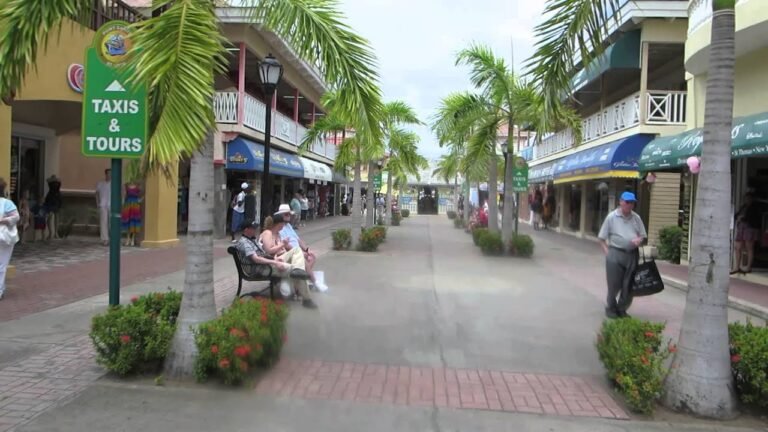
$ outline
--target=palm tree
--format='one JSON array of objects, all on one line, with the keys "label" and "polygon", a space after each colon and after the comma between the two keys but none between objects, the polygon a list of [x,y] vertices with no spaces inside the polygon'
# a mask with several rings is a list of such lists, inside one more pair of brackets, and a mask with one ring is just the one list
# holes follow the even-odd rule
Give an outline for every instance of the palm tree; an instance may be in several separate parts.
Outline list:
[{"label": "palm tree", "polygon": [[391,225],[392,217],[391,207],[393,190],[396,185],[405,185],[409,175],[419,177],[419,170],[428,167],[428,161],[418,153],[418,146],[419,138],[417,134],[397,128],[392,128],[389,133],[389,154],[385,167],[388,173],[387,188],[387,195],[385,204],[389,217],[388,223]]},{"label": "palm tree", "polygon": [[459,196],[460,192],[458,188],[458,178],[461,173],[460,170],[461,161],[458,147],[452,147],[448,153],[441,156],[437,163],[437,168],[433,171],[433,175],[438,176],[443,179],[449,184],[453,179],[454,185],[454,202],[458,203]]},{"label": "palm tree", "polygon": [[[212,102],[215,76],[226,69],[227,61],[224,40],[212,0],[155,0],[153,7],[164,12],[135,25],[133,55],[129,65],[135,72],[131,80],[146,84],[150,94],[150,137],[145,157],[148,165],[157,169],[176,163],[179,157],[192,157],[190,187],[190,215],[187,245],[187,263],[183,300],[177,329],[165,367],[165,376],[169,378],[192,377],[196,349],[192,331],[197,325],[216,316],[213,283],[213,159],[212,132],[215,126]],[[311,62],[322,64],[324,77],[338,92],[337,109],[373,136],[377,136],[381,107],[375,60],[366,40],[358,36],[342,21],[343,17],[334,3],[322,0],[248,0],[243,3],[253,12],[253,19],[278,34],[293,47],[297,55]],[[92,1],[88,0],[51,0],[47,1],[0,2],[0,96],[7,104],[21,86],[27,71],[33,68],[39,52],[46,49],[48,42],[65,19],[73,19],[85,25],[89,19]]]},{"label": "palm tree", "polygon": [[[727,304],[729,287],[730,149],[730,135],[732,121],[735,54],[735,0],[713,0],[713,13],[704,127],[704,142],[702,148],[702,167],[696,199],[693,232],[693,255],[690,267],[686,305],[678,345],[663,400],[671,408],[713,418],[729,418],[736,412],[729,352]],[[619,0],[549,0],[544,13],[549,18],[535,29],[539,40],[536,51],[529,62],[534,80],[542,84],[546,110],[551,116],[553,106],[563,94],[571,94],[570,80],[574,69],[577,53],[581,54],[581,63],[586,64],[603,50],[607,25],[611,19],[618,19]]]}]

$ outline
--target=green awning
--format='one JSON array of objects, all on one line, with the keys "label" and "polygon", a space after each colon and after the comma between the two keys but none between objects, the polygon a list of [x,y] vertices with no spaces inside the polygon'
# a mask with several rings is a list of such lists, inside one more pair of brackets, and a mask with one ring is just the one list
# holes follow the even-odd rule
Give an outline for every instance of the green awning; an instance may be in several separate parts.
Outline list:
[{"label": "green awning", "polygon": [[[698,128],[677,135],[657,138],[646,146],[642,152],[639,163],[639,171],[644,172],[673,169],[684,165],[688,157],[701,155],[701,146],[703,142],[703,130]],[[734,118],[732,132],[731,155],[733,159],[755,156],[768,155],[768,112],[758,114]]]},{"label": "green awning", "polygon": [[572,91],[577,91],[586,85],[598,78],[607,71],[613,69],[640,69],[640,55],[641,37],[640,30],[635,30],[626,33],[614,43],[608,47],[603,53],[592,61],[583,69],[574,76],[571,81]]}]

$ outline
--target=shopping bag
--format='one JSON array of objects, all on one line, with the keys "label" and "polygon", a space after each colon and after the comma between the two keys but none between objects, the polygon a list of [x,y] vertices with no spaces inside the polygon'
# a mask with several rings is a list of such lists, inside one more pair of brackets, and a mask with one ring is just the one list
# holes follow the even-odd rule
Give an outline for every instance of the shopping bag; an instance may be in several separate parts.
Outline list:
[{"label": "shopping bag", "polygon": [[634,274],[630,290],[633,297],[646,296],[656,294],[664,290],[664,284],[657,266],[654,259],[646,260],[644,253],[642,255],[642,262],[638,264]]}]

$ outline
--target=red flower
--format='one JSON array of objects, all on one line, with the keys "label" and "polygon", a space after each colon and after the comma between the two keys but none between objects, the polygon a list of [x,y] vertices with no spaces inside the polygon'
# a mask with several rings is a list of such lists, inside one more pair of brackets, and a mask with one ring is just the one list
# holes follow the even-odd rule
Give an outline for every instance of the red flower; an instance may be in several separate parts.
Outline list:
[{"label": "red flower", "polygon": [[210,349],[211,353],[216,354],[219,352],[219,349],[217,345],[212,345]]},{"label": "red flower", "polygon": [[645,351],[647,354],[651,354],[653,352],[652,348],[648,347],[647,347]]},{"label": "red flower", "polygon": [[655,337],[655,333],[654,333],[650,331],[646,331],[645,334],[646,337],[650,338]]},{"label": "red flower", "polygon": [[264,312],[263,315],[262,313],[260,319],[262,323],[266,323],[267,321],[267,316]]},{"label": "red flower", "polygon": [[647,357],[643,355],[640,359],[641,359],[641,362],[645,365],[649,365],[650,363],[650,362]]},{"label": "red flower", "polygon": [[676,344],[670,343],[668,347],[669,352],[671,353],[675,353],[677,351],[677,347]]},{"label": "red flower", "polygon": [[218,364],[221,369],[225,369],[229,368],[230,364],[230,360],[226,358],[222,358],[218,363]]},{"label": "red flower", "polygon": [[130,300],[132,304],[133,303],[136,303],[139,299],[139,297],[137,296],[132,296]]},{"label": "red flower", "polygon": [[739,354],[735,354],[731,356],[731,362],[733,363],[737,363],[741,361],[741,357]]},{"label": "red flower", "polygon": [[250,346],[244,345],[243,346],[239,346],[235,348],[234,353],[236,356],[242,358],[242,357],[246,357],[251,351],[251,350]]},{"label": "red flower", "polygon": [[120,341],[124,344],[128,344],[131,340],[131,336],[126,334],[120,336]]}]

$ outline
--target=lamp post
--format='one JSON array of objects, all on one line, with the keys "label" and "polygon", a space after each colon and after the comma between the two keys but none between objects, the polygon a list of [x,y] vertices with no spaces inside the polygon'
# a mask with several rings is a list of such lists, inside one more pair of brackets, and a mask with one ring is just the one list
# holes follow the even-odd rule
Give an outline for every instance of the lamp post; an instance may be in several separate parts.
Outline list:
[{"label": "lamp post", "polygon": [[271,182],[269,177],[270,165],[271,132],[272,114],[272,105],[275,91],[283,73],[283,67],[271,53],[259,63],[259,76],[264,94],[267,96],[267,106],[265,112],[265,125],[264,158],[263,177],[261,185],[261,194],[259,218],[262,227],[265,219],[270,213]]}]

